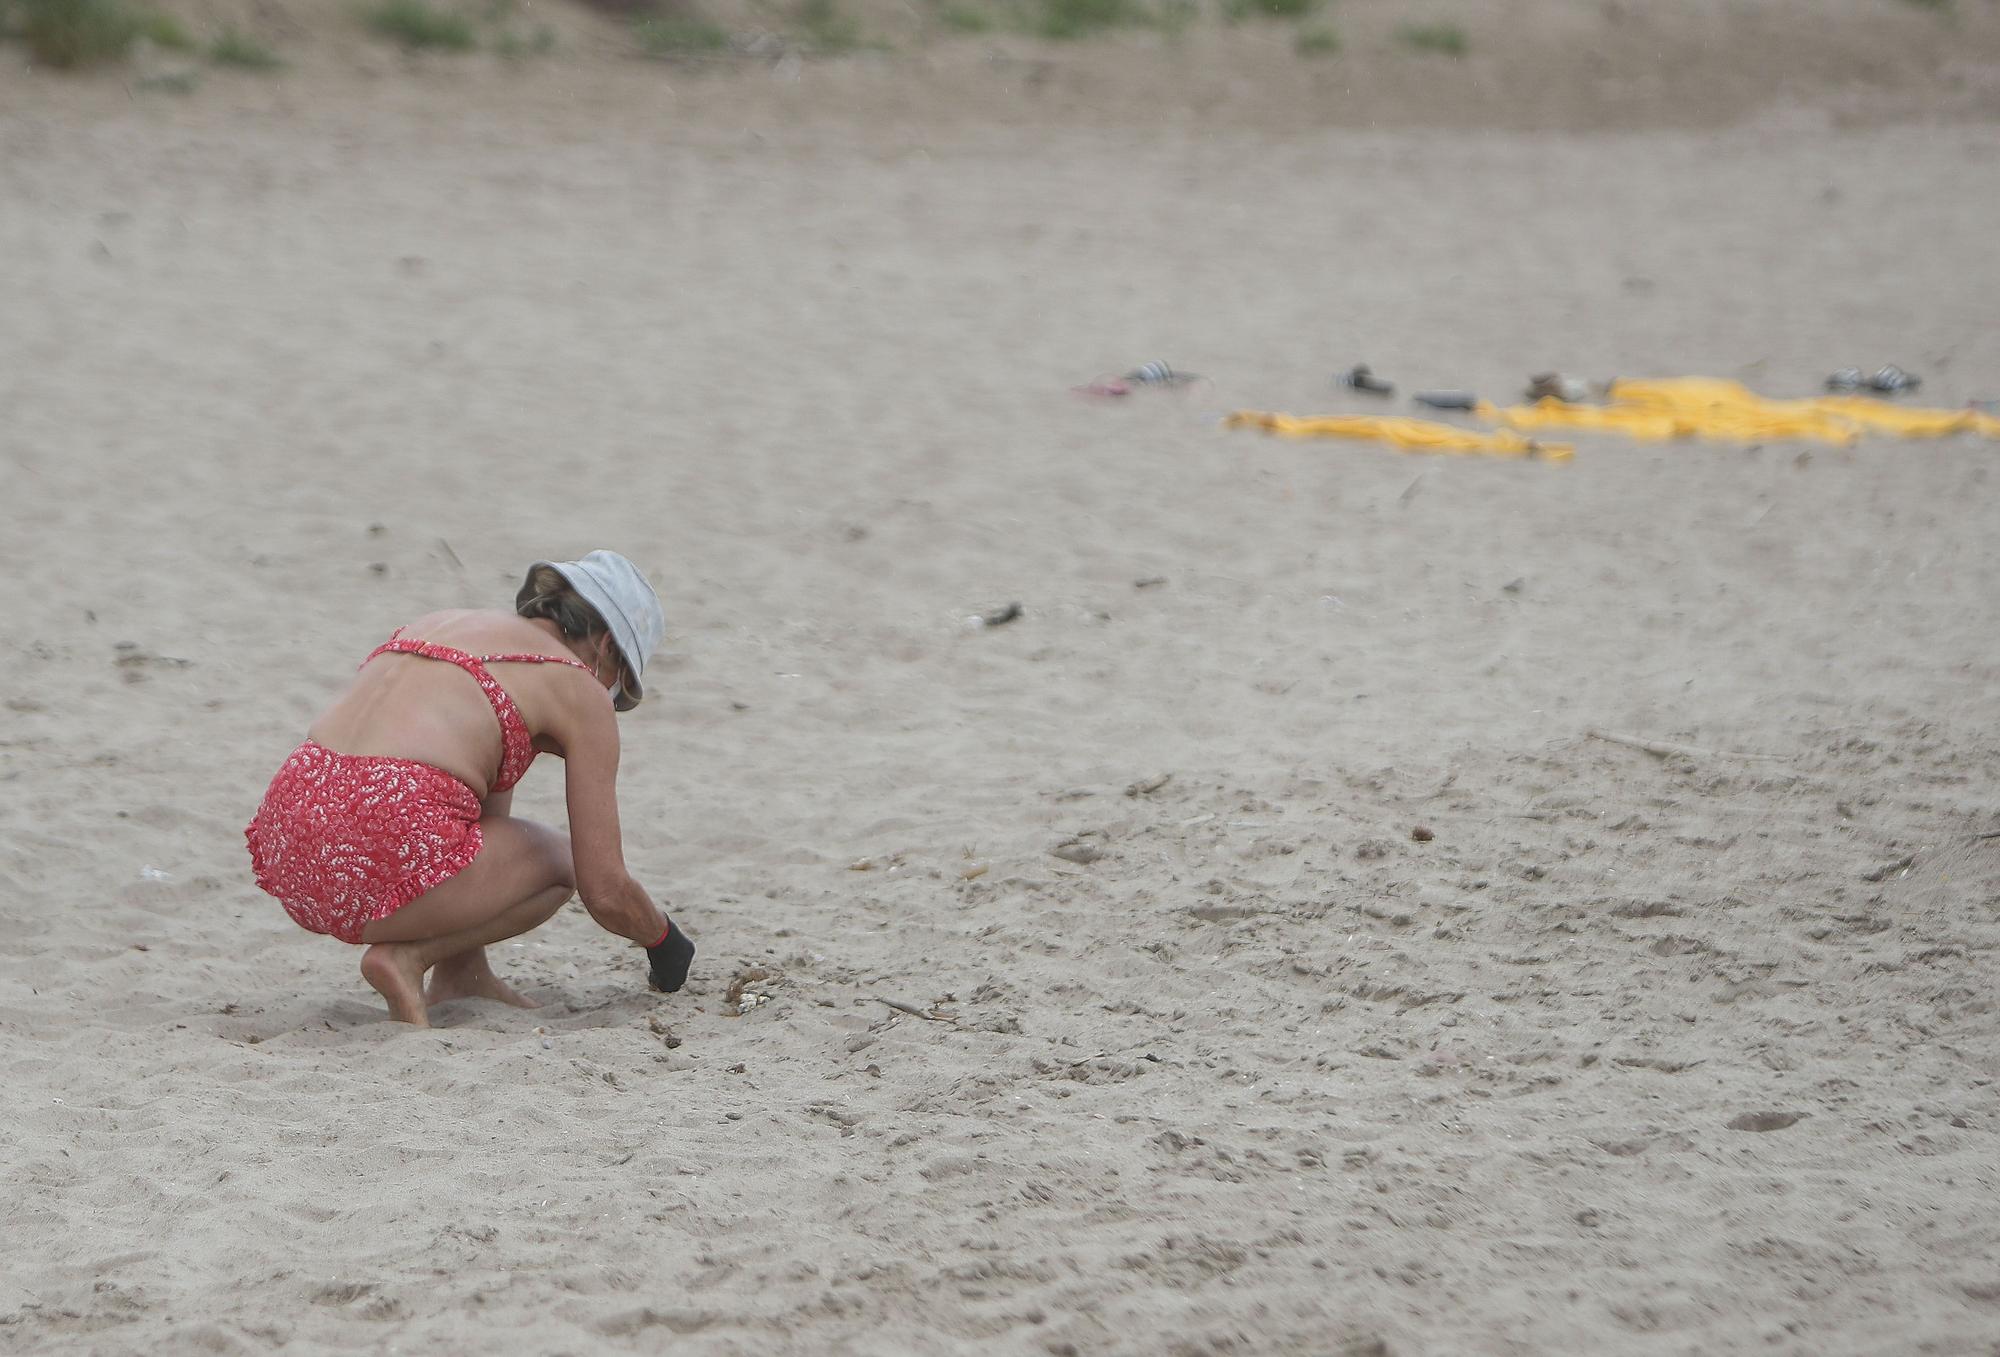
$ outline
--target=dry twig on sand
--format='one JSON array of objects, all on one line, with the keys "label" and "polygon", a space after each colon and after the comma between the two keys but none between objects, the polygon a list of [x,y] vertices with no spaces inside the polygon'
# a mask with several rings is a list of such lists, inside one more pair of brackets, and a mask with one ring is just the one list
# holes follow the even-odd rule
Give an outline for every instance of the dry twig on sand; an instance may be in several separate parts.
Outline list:
[{"label": "dry twig on sand", "polygon": [[1912,853],[1862,874],[1861,880],[1872,883],[1879,883],[1904,873],[1914,867],[1916,860],[1916,854]]},{"label": "dry twig on sand", "polygon": [[1593,729],[1585,732],[1587,738],[1593,738],[1642,751],[1657,756],[1722,757],[1766,761],[1782,761],[1785,756],[1745,751],[1709,749],[1669,742],[1659,741]]},{"label": "dry twig on sand", "polygon": [[927,1021],[957,1023],[957,1016],[933,1009],[929,1011],[907,1002],[878,995],[871,995],[870,998],[893,1009]]}]

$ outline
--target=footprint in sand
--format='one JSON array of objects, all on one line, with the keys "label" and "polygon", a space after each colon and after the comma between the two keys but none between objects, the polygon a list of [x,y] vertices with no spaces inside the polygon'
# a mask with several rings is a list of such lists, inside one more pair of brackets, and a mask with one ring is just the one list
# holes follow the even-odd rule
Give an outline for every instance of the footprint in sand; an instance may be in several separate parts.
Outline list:
[{"label": "footprint in sand", "polygon": [[1767,1111],[1742,1114],[1725,1123],[1729,1129],[1747,1132],[1768,1132],[1786,1129],[1806,1117],[1804,1113],[1780,1111]]}]

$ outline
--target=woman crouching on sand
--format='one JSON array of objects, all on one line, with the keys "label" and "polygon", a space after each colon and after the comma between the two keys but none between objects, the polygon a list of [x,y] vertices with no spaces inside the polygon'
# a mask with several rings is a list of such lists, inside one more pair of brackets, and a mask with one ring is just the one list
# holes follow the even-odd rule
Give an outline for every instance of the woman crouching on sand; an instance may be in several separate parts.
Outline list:
[{"label": "woman crouching on sand", "polygon": [[[303,928],[369,947],[361,961],[361,974],[387,1001],[393,1018],[425,1027],[427,1005],[469,995],[534,1008],[491,971],[484,948],[542,925],[579,890],[588,912],[604,929],[647,946],[653,987],[670,993],[681,988],[695,949],[624,868],[616,796],[619,736],[614,714],[638,705],[644,666],[665,631],[659,597],[629,559],[602,549],[571,563],[536,562],[517,595],[516,611],[440,611],[418,618],[371,653],[348,688],[322,713],[276,775],[246,833],[256,880]],[[540,751],[565,759],[569,836],[511,814],[511,791]]]}]

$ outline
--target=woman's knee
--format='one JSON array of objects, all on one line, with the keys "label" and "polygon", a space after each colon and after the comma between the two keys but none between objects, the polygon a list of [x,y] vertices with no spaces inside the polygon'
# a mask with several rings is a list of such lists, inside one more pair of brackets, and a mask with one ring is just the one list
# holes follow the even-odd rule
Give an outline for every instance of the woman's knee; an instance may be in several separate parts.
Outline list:
[{"label": "woman's knee", "polygon": [[489,837],[496,832],[517,839],[518,849],[547,884],[575,888],[575,871],[569,835],[538,822],[502,816],[499,821],[484,821],[483,828]]}]

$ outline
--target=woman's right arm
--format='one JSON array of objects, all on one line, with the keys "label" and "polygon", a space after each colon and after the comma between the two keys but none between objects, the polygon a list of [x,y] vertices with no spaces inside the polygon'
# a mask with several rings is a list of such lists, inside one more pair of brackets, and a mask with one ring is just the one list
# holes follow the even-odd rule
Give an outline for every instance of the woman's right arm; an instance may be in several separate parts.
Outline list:
[{"label": "woman's right arm", "polygon": [[566,766],[566,791],[573,860],[579,895],[592,918],[608,931],[647,946],[659,942],[669,927],[665,917],[624,865],[616,792],[620,742],[613,706],[599,688],[566,705],[561,738]]}]

